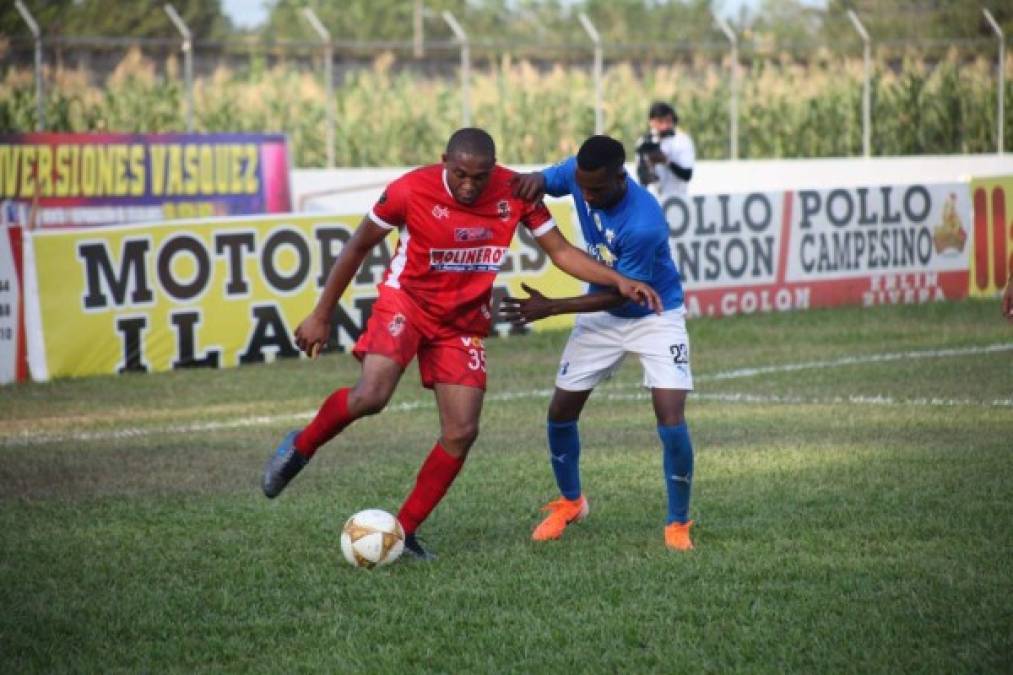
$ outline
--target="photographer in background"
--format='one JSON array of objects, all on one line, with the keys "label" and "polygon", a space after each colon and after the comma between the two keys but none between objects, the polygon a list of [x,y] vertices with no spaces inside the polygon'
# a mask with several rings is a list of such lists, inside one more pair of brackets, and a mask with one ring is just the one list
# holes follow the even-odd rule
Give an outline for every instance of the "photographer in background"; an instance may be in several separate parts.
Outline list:
[{"label": "photographer in background", "polygon": [[662,102],[656,102],[651,105],[649,112],[649,131],[641,138],[636,147],[638,181],[644,186],[662,203],[671,196],[686,196],[688,183],[692,177],[695,160],[695,150],[691,137],[684,131],[677,128],[678,117],[674,108],[669,104]]}]

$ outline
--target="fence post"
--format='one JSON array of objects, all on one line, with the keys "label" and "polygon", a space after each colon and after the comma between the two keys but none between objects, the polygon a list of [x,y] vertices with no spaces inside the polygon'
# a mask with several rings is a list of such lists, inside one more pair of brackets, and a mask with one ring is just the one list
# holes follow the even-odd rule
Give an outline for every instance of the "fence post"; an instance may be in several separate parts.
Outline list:
[{"label": "fence post", "polygon": [[415,59],[420,59],[424,57],[424,28],[423,17],[425,12],[423,4],[423,0],[414,0],[413,17],[413,55]]},{"label": "fence post", "polygon": [[34,74],[36,89],[36,131],[43,131],[45,127],[45,111],[43,85],[42,39],[40,27],[28,9],[21,0],[16,0],[15,6],[32,33],[34,40]]},{"label": "fence post", "polygon": [[730,155],[732,160],[738,160],[738,109],[739,65],[737,36],[726,21],[717,14],[712,14],[718,26],[728,39],[731,45],[731,75],[729,108],[730,122]]},{"label": "fence post", "polygon": [[862,102],[863,146],[863,156],[867,158],[871,156],[871,47],[870,36],[854,11],[849,9],[847,15],[863,41],[863,97]]},{"label": "fence post", "polygon": [[998,81],[997,102],[997,153],[1002,154],[1004,150],[1004,88],[1005,45],[1004,34],[998,23],[988,9],[983,8],[983,14],[998,38],[999,43],[997,77]]},{"label": "fence post", "polygon": [[330,35],[311,7],[303,7],[303,14],[321,39],[324,47],[325,60],[324,69],[326,102],[325,106],[326,126],[325,130],[326,158],[327,168],[334,168],[335,154],[335,100],[333,88],[333,47]]},{"label": "fence post", "polygon": [[454,34],[461,47],[461,87],[462,109],[462,127],[471,127],[471,117],[469,83],[470,77],[470,43],[467,35],[451,12],[444,10],[441,15]]},{"label": "fence post", "polygon": [[603,133],[604,125],[603,102],[603,48],[600,34],[585,13],[581,12],[578,17],[583,27],[594,45],[594,54],[593,75],[595,91],[595,101],[594,105],[595,115],[595,134]]},{"label": "fence post", "polygon": [[182,49],[184,56],[184,67],[187,104],[186,122],[188,132],[194,132],[194,100],[193,89],[192,34],[172,4],[166,3],[163,8],[183,38]]}]

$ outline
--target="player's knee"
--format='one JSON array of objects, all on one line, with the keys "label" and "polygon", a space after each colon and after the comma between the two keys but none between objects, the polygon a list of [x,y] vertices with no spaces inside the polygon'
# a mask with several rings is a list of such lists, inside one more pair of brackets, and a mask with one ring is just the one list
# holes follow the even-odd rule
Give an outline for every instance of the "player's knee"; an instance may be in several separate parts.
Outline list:
[{"label": "player's knee", "polygon": [[378,387],[357,387],[350,392],[348,404],[350,409],[354,411],[360,416],[373,415],[382,411],[386,406],[391,396],[391,392]]},{"label": "player's knee", "polygon": [[660,426],[677,426],[683,424],[685,421],[685,417],[682,411],[668,411],[657,415],[657,421]]},{"label": "player's knee", "polygon": [[479,427],[477,422],[470,422],[468,423],[451,425],[444,428],[442,434],[444,442],[465,451],[470,448],[477,439],[479,432]]},{"label": "player's knee", "polygon": [[557,424],[561,424],[578,420],[580,411],[575,411],[570,407],[551,402],[547,414],[547,422]]}]

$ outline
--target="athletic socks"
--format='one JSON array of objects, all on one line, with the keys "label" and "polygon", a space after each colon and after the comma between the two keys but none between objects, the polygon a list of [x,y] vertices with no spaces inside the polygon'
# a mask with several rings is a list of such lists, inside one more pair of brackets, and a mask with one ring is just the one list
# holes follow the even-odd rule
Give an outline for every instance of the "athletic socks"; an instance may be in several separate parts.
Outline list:
[{"label": "athletic socks", "polygon": [[581,485],[579,467],[580,443],[577,420],[559,423],[550,421],[547,424],[547,431],[550,461],[560,493],[568,499],[575,500],[581,496]]},{"label": "athletic socks", "polygon": [[663,464],[668,497],[668,510],[667,523],[679,522],[684,523],[689,520],[688,516],[693,468],[693,450],[686,422],[676,426],[658,426],[657,430],[663,446]]},{"label": "athletic socks", "polygon": [[352,422],[353,418],[349,415],[347,403],[350,388],[343,388],[333,392],[321,406],[313,420],[299,433],[294,444],[296,451],[307,459],[311,458],[318,448],[330,440]]},{"label": "athletic socks", "polygon": [[402,525],[406,535],[412,535],[443,498],[464,464],[464,458],[457,458],[451,455],[437,442],[424,462],[418,474],[415,486],[398,512],[398,518]]}]

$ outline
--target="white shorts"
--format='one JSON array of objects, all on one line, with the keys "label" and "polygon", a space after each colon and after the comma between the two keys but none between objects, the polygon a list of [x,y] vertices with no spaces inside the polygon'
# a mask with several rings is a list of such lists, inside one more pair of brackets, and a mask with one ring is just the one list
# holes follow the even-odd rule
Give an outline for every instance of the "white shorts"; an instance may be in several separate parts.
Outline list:
[{"label": "white shorts", "polygon": [[693,390],[689,353],[689,340],[685,322],[685,308],[679,308],[638,318],[620,318],[603,311],[579,315],[563,352],[555,384],[558,388],[569,391],[588,391],[617,371],[627,353],[634,353],[639,357],[644,373],[644,386],[650,388]]}]

